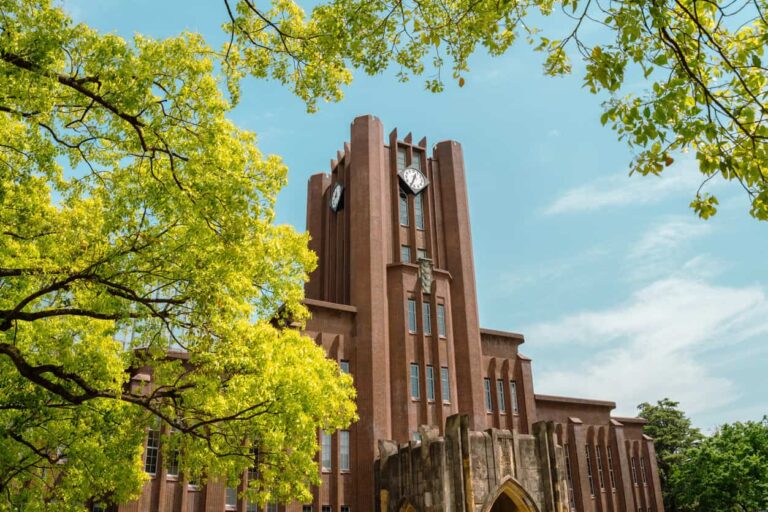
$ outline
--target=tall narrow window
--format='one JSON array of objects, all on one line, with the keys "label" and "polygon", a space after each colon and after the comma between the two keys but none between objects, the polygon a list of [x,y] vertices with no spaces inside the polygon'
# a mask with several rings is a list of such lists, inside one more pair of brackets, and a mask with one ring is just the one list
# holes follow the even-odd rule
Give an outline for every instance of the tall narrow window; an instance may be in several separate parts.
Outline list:
[{"label": "tall narrow window", "polygon": [[348,360],[341,360],[339,363],[341,371],[346,374],[350,374],[350,364]]},{"label": "tall narrow window", "polygon": [[421,171],[423,171],[422,166],[422,155],[420,151],[413,151],[412,156],[412,166]]},{"label": "tall narrow window", "polygon": [[154,419],[147,432],[147,441],[145,453],[145,471],[152,475],[156,474],[158,467],[158,459],[160,443],[160,424],[158,419]]},{"label": "tall narrow window", "polygon": [[595,489],[592,470],[590,452],[589,445],[586,445],[586,461],[588,481],[590,490],[591,497],[595,495]]},{"label": "tall narrow window", "polygon": [[341,505],[340,510],[340,512],[350,512],[350,506],[346,505]]},{"label": "tall narrow window", "polygon": [[313,507],[312,505],[303,505],[302,508],[302,512],[314,512]]},{"label": "tall narrow window", "polygon": [[416,363],[411,363],[410,368],[411,397],[414,399],[420,399],[419,369],[419,365]]},{"label": "tall narrow window", "polygon": [[446,335],[445,305],[443,304],[437,304],[437,315],[438,329],[438,333],[440,337],[445,337]]},{"label": "tall narrow window", "polygon": [[276,503],[271,503],[267,504],[267,512],[278,512],[278,504]]},{"label": "tall narrow window", "polygon": [[227,487],[225,491],[225,510],[229,511],[231,510],[233,511],[237,509],[237,491],[235,488]]},{"label": "tall narrow window", "polygon": [[419,248],[418,250],[417,248],[417,260],[424,259],[428,258],[427,257],[427,251],[424,249]]},{"label": "tall narrow window", "polygon": [[497,389],[499,412],[506,412],[505,382],[501,379],[497,379]]},{"label": "tall narrow window", "polygon": [[640,460],[641,474],[642,482],[645,486],[647,484],[646,473],[645,458],[641,455]]},{"label": "tall narrow window", "polygon": [[435,396],[435,385],[434,387],[435,382],[434,369],[432,365],[427,365],[426,368],[427,395],[427,399],[434,402]]},{"label": "tall narrow window", "polygon": [[416,314],[416,301],[413,299],[408,299],[408,324],[410,333],[415,333],[417,329]]},{"label": "tall narrow window", "polygon": [[248,477],[248,482],[252,482],[258,480],[259,476],[259,465],[260,453],[258,448],[252,447],[250,450],[251,462],[251,466],[249,466],[247,475]]},{"label": "tall narrow window", "polygon": [[332,507],[329,505],[322,505],[321,509],[322,511],[323,512],[330,512],[332,511]]},{"label": "tall narrow window", "polygon": [[637,476],[636,459],[635,457],[631,457],[631,468],[632,480],[635,485],[639,484],[638,483]]},{"label": "tall narrow window", "polygon": [[616,484],[614,470],[612,454],[611,446],[607,446],[607,458],[609,477],[611,487],[614,491],[616,488]]},{"label": "tall narrow window", "polygon": [[484,378],[485,396],[485,400],[486,410],[490,412],[493,410],[492,404],[491,387],[491,382],[489,378]]},{"label": "tall narrow window", "polygon": [[409,226],[409,210],[408,199],[407,195],[404,191],[400,190],[399,195],[399,218],[401,226]]},{"label": "tall narrow window", "polygon": [[421,193],[414,196],[414,200],[415,220],[417,229],[422,230],[424,229],[424,215],[423,200],[423,196]]},{"label": "tall narrow window", "polygon": [[324,431],[321,431],[321,466],[323,470],[328,471],[332,469],[332,457],[331,438],[331,434]]},{"label": "tall narrow window", "polygon": [[[257,503],[253,503],[249,501],[246,508],[246,512],[260,512],[260,508],[258,504]],[[195,510],[197,509],[193,508],[190,504],[190,506],[187,510]]]},{"label": "tall narrow window", "polygon": [[432,331],[431,330],[431,305],[429,302],[425,302],[421,305],[423,305],[423,323],[424,321],[423,330],[425,335],[431,335]]},{"label": "tall narrow window", "polygon": [[340,457],[339,464],[341,471],[350,471],[350,446],[349,431],[345,430],[341,430],[339,433]]},{"label": "tall narrow window", "polygon": [[450,402],[450,385],[449,378],[448,367],[441,367],[441,384],[442,402]]},{"label": "tall narrow window", "polygon": [[401,170],[405,169],[406,163],[406,152],[405,148],[401,147],[399,147],[397,151],[397,170]]},{"label": "tall narrow window", "polygon": [[510,383],[510,390],[511,398],[512,411],[515,415],[519,412],[518,397],[517,393],[516,380],[511,380]]},{"label": "tall narrow window", "polygon": [[410,263],[411,261],[411,254],[410,247],[406,245],[402,245],[401,248],[401,262],[406,263]]},{"label": "tall narrow window", "polygon": [[596,445],[596,460],[598,472],[598,477],[601,489],[603,490],[605,489],[604,470],[603,466],[602,449],[601,445]]}]

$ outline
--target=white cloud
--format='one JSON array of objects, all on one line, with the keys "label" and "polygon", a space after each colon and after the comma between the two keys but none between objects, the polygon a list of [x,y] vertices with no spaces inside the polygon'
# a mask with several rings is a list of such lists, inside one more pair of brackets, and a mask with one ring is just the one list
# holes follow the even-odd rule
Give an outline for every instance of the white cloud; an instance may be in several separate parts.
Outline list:
[{"label": "white cloud", "polygon": [[572,344],[582,345],[584,358],[580,361],[568,360],[567,366],[545,370],[537,379],[542,392],[575,396],[616,399],[619,405],[616,414],[634,414],[634,406],[643,401],[653,401],[665,397],[680,401],[684,410],[691,414],[712,410],[735,400],[738,390],[729,378],[716,374],[699,359],[703,352],[718,349],[768,333],[768,298],[761,287],[738,288],[712,285],[692,278],[668,278],[656,281],[633,293],[629,299],[616,307],[570,315],[550,323],[537,324],[524,331],[530,343],[555,345]]},{"label": "white cloud", "polygon": [[646,176],[634,175],[630,177],[623,173],[601,178],[590,183],[570,189],[558,197],[543,210],[548,215],[577,212],[593,211],[611,207],[618,207],[636,204],[654,203],[678,193],[686,193],[693,197],[702,180],[696,169],[694,160],[684,159],[674,167],[667,170],[660,176]]}]

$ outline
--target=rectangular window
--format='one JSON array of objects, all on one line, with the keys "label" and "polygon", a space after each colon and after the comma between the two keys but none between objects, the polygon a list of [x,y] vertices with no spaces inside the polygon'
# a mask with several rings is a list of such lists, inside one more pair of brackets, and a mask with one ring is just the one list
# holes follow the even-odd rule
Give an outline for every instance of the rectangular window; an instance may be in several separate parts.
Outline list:
[{"label": "rectangular window", "polygon": [[427,365],[426,368],[427,395],[427,399],[431,401],[435,401],[434,370],[432,365]]},{"label": "rectangular window", "polygon": [[[246,512],[260,512],[260,508],[258,504],[254,503],[248,502],[246,509]],[[197,509],[189,507],[190,512]]]},{"label": "rectangular window", "polygon": [[424,223],[424,215],[423,200],[423,196],[421,193],[414,196],[415,221],[417,229],[421,230],[425,230]]},{"label": "rectangular window", "polygon": [[278,504],[276,503],[269,503],[267,506],[267,512],[278,512]]},{"label": "rectangular window", "polygon": [[158,458],[160,443],[160,427],[159,420],[155,420],[147,431],[147,441],[145,453],[145,471],[152,475],[156,474],[158,467]]},{"label": "rectangular window", "polygon": [[641,474],[642,482],[645,486],[647,483],[646,474],[645,459],[642,455],[640,459]]},{"label": "rectangular window", "polygon": [[512,410],[515,415],[519,412],[518,398],[516,385],[516,381],[512,380],[510,383],[511,400]]},{"label": "rectangular window", "polygon": [[429,302],[425,302],[422,304],[423,308],[423,330],[425,335],[431,335],[432,331],[431,330],[431,305]]},{"label": "rectangular window", "polygon": [[416,301],[413,299],[408,299],[408,324],[409,332],[415,333],[417,329],[416,314]]},{"label": "rectangular window", "polygon": [[499,410],[501,412],[506,412],[506,404],[505,389],[505,385],[504,380],[498,378],[497,383],[497,394]]},{"label": "rectangular window", "polygon": [[637,477],[636,458],[635,457],[631,457],[631,468],[632,480],[635,485],[637,485],[638,484]]},{"label": "rectangular window", "polygon": [[401,170],[405,169],[406,163],[406,149],[402,147],[398,147],[397,154],[397,170]]},{"label": "rectangular window", "polygon": [[406,263],[411,263],[411,254],[410,247],[406,245],[402,245],[404,246],[401,246],[401,262]]},{"label": "rectangular window", "polygon": [[602,448],[599,444],[596,447],[596,460],[598,472],[598,478],[600,485],[601,490],[605,490],[604,469],[603,467]]},{"label": "rectangular window", "polygon": [[442,402],[450,402],[450,385],[449,378],[448,367],[441,367],[441,382]]},{"label": "rectangular window", "polygon": [[350,446],[349,431],[345,430],[341,430],[339,433],[340,457],[339,463],[341,471],[350,471]]},{"label": "rectangular window", "polygon": [[258,448],[251,448],[250,453],[252,464],[248,469],[248,474],[247,472],[249,482],[258,480],[259,476],[259,458],[260,454]]},{"label": "rectangular window", "polygon": [[229,511],[230,510],[237,510],[237,490],[231,487],[227,487],[225,493],[225,510]]},{"label": "rectangular window", "polygon": [[440,337],[446,337],[446,327],[445,312],[445,308],[444,304],[437,304],[437,309],[438,333]]},{"label": "rectangular window", "polygon": [[340,509],[340,512],[350,512],[350,507],[347,505],[342,505]]},{"label": "rectangular window", "polygon": [[400,190],[399,195],[399,221],[402,226],[409,226],[409,210],[408,199],[407,195],[404,191]]},{"label": "rectangular window", "polygon": [[421,152],[417,151],[413,151],[412,156],[412,166],[421,171],[423,171],[422,164],[422,156]]},{"label": "rectangular window", "polygon": [[421,435],[418,431],[414,431],[413,434],[413,440],[416,441],[420,441],[422,440],[422,436]]},{"label": "rectangular window", "polygon": [[427,259],[427,251],[424,249],[417,249],[417,260],[423,259]]},{"label": "rectangular window", "polygon": [[303,505],[302,510],[302,512],[313,512],[313,506],[311,505]]},{"label": "rectangular window", "polygon": [[414,399],[420,399],[419,369],[419,365],[416,363],[411,363],[410,368],[411,397]]},{"label": "rectangular window", "polygon": [[323,512],[331,512],[332,510],[331,506],[329,505],[322,505],[321,510]]},{"label": "rectangular window", "polygon": [[321,430],[321,466],[323,470],[332,470],[332,457],[331,438],[331,434]]},{"label": "rectangular window", "polygon": [[590,495],[593,496],[595,495],[595,490],[591,462],[590,452],[589,445],[586,445],[586,459],[587,473],[590,491]]},{"label": "rectangular window", "polygon": [[[178,477],[179,471],[179,452],[177,448],[169,449],[168,456],[168,460],[166,464],[166,470],[167,476],[172,477]],[[170,436],[174,435],[175,429],[172,428],[170,431]]]},{"label": "rectangular window", "polygon": [[614,471],[612,453],[611,446],[607,446],[607,458],[609,477],[611,487],[614,491],[616,488],[616,484]]},{"label": "rectangular window", "polygon": [[486,410],[490,412],[493,410],[492,404],[491,387],[491,382],[489,378],[484,378],[485,396],[485,400]]},{"label": "rectangular window", "polygon": [[350,373],[350,364],[348,360],[341,360],[339,363],[340,368],[343,373],[348,374]]}]

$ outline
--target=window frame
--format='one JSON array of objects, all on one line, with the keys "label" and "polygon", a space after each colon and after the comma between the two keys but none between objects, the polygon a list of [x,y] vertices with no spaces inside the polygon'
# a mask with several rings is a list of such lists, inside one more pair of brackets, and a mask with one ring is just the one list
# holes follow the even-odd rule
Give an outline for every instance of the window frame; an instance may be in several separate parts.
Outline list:
[{"label": "window frame", "polygon": [[451,401],[449,370],[448,366],[440,366],[441,390],[441,399],[443,403],[450,403]]},{"label": "window frame", "polygon": [[333,447],[332,438],[332,434],[325,431],[326,430],[321,430],[321,465],[321,472],[331,472],[333,468],[332,465],[332,445]]},{"label": "window frame", "polygon": [[400,258],[402,263],[412,263],[411,254],[411,249],[409,245],[401,245],[400,248]]},{"label": "window frame", "polygon": [[424,301],[422,304],[422,312],[423,332],[425,336],[432,336],[431,313],[431,303],[428,301]]},{"label": "window frame", "polygon": [[436,398],[435,389],[435,378],[434,369],[433,365],[426,365],[426,396],[428,401],[434,402]]},{"label": "window frame", "polygon": [[415,225],[417,230],[421,231],[425,230],[424,200],[424,198],[422,197],[423,191],[418,194],[414,194],[414,207]]},{"label": "window frame", "polygon": [[398,206],[399,214],[399,225],[405,227],[409,227],[410,223],[410,210],[409,206],[408,195],[401,187],[399,190]]},{"label": "window frame", "polygon": [[417,301],[413,298],[407,298],[408,329],[409,333],[414,334],[416,333],[418,328],[417,319]]},{"label": "window frame", "polygon": [[485,400],[486,412],[493,412],[493,406],[491,386],[491,380],[489,377],[485,377],[484,382]]},{"label": "window frame", "polygon": [[515,415],[519,414],[519,404],[517,390],[516,380],[512,379],[510,382],[510,395],[511,399],[512,411]]},{"label": "window frame", "polygon": [[410,375],[409,379],[410,385],[410,394],[412,400],[421,400],[420,389],[420,377],[419,364],[411,362],[410,367]]},{"label": "window frame", "polygon": [[351,462],[350,435],[349,430],[339,430],[339,470],[342,472],[349,472],[351,469]]}]

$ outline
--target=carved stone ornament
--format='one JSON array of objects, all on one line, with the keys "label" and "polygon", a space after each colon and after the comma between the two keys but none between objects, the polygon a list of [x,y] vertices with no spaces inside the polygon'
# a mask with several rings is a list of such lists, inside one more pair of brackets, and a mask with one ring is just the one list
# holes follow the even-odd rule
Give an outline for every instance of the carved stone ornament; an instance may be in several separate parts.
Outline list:
[{"label": "carved stone ornament", "polygon": [[433,277],[433,263],[431,259],[427,258],[419,258],[418,262],[419,264],[419,277],[421,282],[422,292],[426,294],[432,293],[431,292]]}]

